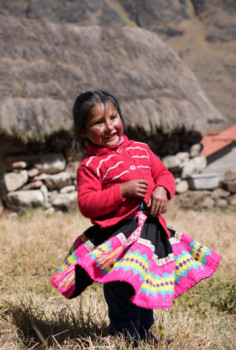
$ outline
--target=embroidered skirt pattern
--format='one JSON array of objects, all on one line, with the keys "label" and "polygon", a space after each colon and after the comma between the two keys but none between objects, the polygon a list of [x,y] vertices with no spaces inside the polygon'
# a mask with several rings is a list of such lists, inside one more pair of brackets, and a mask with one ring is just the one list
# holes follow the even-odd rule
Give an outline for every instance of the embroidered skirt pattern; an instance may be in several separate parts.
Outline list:
[{"label": "embroidered skirt pattern", "polygon": [[[140,235],[124,250],[120,250],[133,232],[138,230],[138,220],[127,220],[109,228],[101,229],[96,225],[90,228],[77,238],[63,264],[52,278],[51,283],[67,298],[72,298],[78,295],[89,285],[95,281],[102,284],[115,281],[127,282],[133,286],[134,293],[130,301],[138,306],[146,308],[171,308],[173,299],[183,293],[203,279],[211,276],[218,266],[221,256],[186,234],[170,229],[171,236],[170,240],[156,218],[147,218],[142,227]],[[103,256],[106,256],[115,251],[122,251],[119,255],[112,259],[110,263],[105,266],[99,262]]]}]

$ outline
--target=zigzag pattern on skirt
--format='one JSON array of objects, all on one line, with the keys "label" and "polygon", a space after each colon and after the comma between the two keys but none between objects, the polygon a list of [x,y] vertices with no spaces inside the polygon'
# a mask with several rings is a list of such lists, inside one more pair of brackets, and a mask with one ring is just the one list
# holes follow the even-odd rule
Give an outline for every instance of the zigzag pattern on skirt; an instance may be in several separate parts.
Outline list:
[{"label": "zigzag pattern on skirt", "polygon": [[52,284],[64,295],[68,298],[72,296],[75,286],[75,265],[78,264],[86,271],[93,280],[99,283],[106,283],[114,281],[122,281],[130,283],[134,287],[135,294],[131,301],[137,305],[142,307],[153,308],[170,308],[172,304],[173,299],[184,292],[202,279],[211,276],[215,270],[221,258],[221,256],[201,244],[192,238],[185,234],[176,233],[170,240],[173,250],[173,254],[164,259],[158,260],[154,259],[154,255],[150,246],[144,244],[145,240],[141,239],[134,242],[124,254],[115,259],[111,264],[103,268],[98,264],[97,257],[110,252],[123,245],[125,238],[120,234],[110,239],[97,247],[94,247],[86,241],[86,245],[81,241],[77,240],[76,249],[67,259],[52,279]]}]

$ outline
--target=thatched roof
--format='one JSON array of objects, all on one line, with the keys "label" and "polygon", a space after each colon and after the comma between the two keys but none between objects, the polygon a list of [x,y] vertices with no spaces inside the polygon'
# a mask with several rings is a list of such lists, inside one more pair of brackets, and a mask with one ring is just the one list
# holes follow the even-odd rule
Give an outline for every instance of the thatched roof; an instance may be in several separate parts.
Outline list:
[{"label": "thatched roof", "polygon": [[21,19],[9,16],[5,17],[0,16],[0,24],[5,40],[0,43],[1,58],[0,63],[0,69],[2,73],[0,85],[0,133],[10,136],[17,135],[26,139],[31,138],[41,139],[59,130],[69,130],[71,126],[71,107],[76,96],[83,91],[93,89],[105,89],[115,94],[120,100],[126,122],[131,129],[139,128],[149,135],[155,135],[157,129],[167,132],[184,126],[188,130],[204,131],[210,123],[217,123],[223,120],[222,116],[209,101],[192,73],[180,58],[155,34],[136,27],[107,28],[96,26],[83,27],[70,24],[58,24],[47,21]]}]

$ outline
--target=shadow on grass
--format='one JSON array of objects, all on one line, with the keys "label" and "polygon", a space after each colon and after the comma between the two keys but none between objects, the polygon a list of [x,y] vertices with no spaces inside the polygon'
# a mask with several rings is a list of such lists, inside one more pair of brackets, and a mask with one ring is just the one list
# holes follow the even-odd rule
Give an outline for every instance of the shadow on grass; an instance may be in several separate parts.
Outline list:
[{"label": "shadow on grass", "polygon": [[[78,345],[80,344],[83,348],[87,348],[92,341],[98,343],[102,341],[102,337],[108,335],[108,328],[105,320],[100,319],[98,324],[97,320],[99,316],[93,314],[92,309],[85,313],[82,306],[82,301],[79,302],[76,310],[72,311],[69,307],[65,307],[58,312],[52,312],[47,316],[45,312],[42,308],[35,308],[32,300],[26,303],[22,301],[18,304],[6,301],[0,304],[1,311],[0,318],[5,319],[5,322],[11,323],[16,326],[19,340],[27,347],[34,345],[33,349],[47,349],[52,346],[58,346],[72,340]],[[9,329],[12,327],[9,323]]]}]

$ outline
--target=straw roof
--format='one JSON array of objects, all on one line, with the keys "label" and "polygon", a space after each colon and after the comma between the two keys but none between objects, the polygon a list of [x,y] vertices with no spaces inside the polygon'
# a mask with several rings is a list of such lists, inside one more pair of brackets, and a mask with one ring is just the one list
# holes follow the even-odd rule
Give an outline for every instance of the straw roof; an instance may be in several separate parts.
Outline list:
[{"label": "straw roof", "polygon": [[0,62],[1,77],[0,88],[0,133],[9,136],[19,136],[27,140],[32,139],[42,140],[47,136],[61,130],[70,130],[72,124],[71,109],[74,100],[77,95],[85,90],[100,89],[109,91],[119,97],[126,123],[133,130],[138,129],[148,136],[154,136],[158,129],[164,132],[169,132],[183,127],[187,130],[203,131],[210,125],[221,122],[225,119],[210,102],[193,74],[179,57],[155,34],[137,27],[126,27],[108,28],[97,26],[90,26],[84,27],[71,24],[58,24],[43,20],[31,20],[7,16],[0,16],[0,26],[5,38],[0,44],[1,57]]}]

